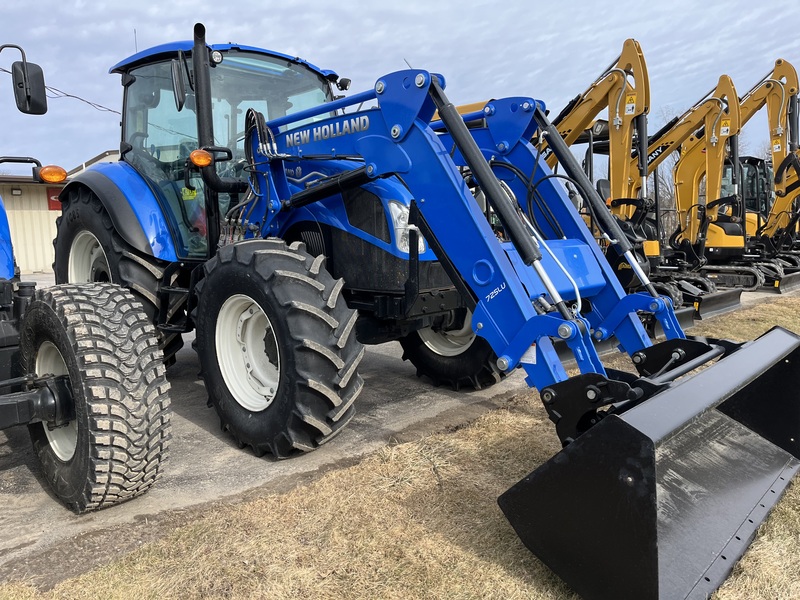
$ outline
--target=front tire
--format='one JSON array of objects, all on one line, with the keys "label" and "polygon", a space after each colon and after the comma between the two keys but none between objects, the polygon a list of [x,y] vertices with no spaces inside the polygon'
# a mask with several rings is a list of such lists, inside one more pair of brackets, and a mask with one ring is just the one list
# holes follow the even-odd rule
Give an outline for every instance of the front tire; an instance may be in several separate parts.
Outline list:
[{"label": "front tire", "polygon": [[[57,283],[112,282],[128,287],[141,302],[152,323],[156,323],[159,311],[158,287],[164,276],[166,264],[161,264],[152,257],[145,257],[134,251],[116,231],[109,215],[99,198],[89,188],[79,187],[70,190],[62,205],[62,214],[57,220],[57,236],[54,241],[55,255],[54,270]],[[175,363],[175,355],[184,344],[180,333],[158,333],[166,365]],[[171,325],[180,322],[185,316],[185,297],[174,296],[166,318]]]},{"label": "front tire", "polygon": [[140,304],[127,290],[112,284],[63,285],[37,290],[20,324],[20,352],[23,372],[41,375],[68,375],[74,409],[74,419],[63,426],[51,429],[46,423],[29,424],[30,435],[45,478],[56,495],[72,510],[78,513],[105,508],[145,493],[161,475],[171,435],[169,389],[155,332]]},{"label": "front tire", "polygon": [[324,257],[311,258],[301,242],[288,246],[281,240],[253,240],[222,247],[216,256],[205,264],[205,278],[197,285],[198,302],[194,320],[197,328],[196,346],[210,403],[218,413],[223,429],[228,430],[241,446],[250,446],[258,456],[268,452],[279,458],[315,449],[338,433],[354,414],[353,403],[364,384],[356,369],[365,352],[355,335],[356,312],[349,309],[340,294],[343,282],[332,278],[324,268]]},{"label": "front tire", "polygon": [[453,329],[436,329],[429,327],[411,333],[399,340],[403,351],[403,360],[409,360],[416,368],[418,377],[428,377],[436,386],[447,385],[457,392],[464,386],[479,390],[498,383],[504,375],[496,366],[497,357],[487,341],[473,333],[471,326],[471,313],[467,312],[461,327]]}]

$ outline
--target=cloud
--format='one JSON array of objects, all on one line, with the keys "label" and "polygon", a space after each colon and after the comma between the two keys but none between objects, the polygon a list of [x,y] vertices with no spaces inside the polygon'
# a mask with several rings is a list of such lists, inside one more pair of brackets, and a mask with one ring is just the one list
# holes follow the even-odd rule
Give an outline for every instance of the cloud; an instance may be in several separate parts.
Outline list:
[{"label": "cloud", "polygon": [[[730,73],[741,92],[759,80],[779,56],[799,63],[796,36],[800,5],[785,3],[778,12],[769,6],[742,2],[674,0],[668,3],[634,3],[624,6],[565,0],[557,3],[488,2],[464,3],[454,0],[371,3],[333,3],[321,0],[267,4],[257,1],[205,5],[183,0],[164,2],[69,1],[45,0],[35,3],[6,3],[0,25],[0,42],[22,44],[30,60],[42,64],[49,85],[115,109],[121,108],[120,77],[108,74],[109,67],[138,49],[191,37],[194,22],[206,24],[209,42],[232,42],[269,48],[301,57],[353,79],[352,93],[371,87],[380,75],[404,68],[406,63],[445,74],[451,99],[459,103],[512,95],[528,95],[542,99],[557,113],[568,100],[584,90],[618,54],[626,37],[638,39],[648,62],[654,115],[660,107],[688,108],[715,84],[720,74]],[[32,155],[70,168],[119,143],[119,117],[68,98],[51,99],[48,115],[37,118],[15,113],[9,75],[0,72],[0,108],[4,116],[0,153]],[[7,68],[16,57],[3,51],[0,67]]]}]

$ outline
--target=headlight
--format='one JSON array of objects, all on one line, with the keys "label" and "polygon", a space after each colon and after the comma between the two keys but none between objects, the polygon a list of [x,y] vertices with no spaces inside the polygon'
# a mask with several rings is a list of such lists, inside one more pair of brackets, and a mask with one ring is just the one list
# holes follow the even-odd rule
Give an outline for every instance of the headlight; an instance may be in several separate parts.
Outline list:
[{"label": "headlight", "polygon": [[[409,226],[409,208],[400,202],[392,201],[388,203],[395,235],[395,239],[396,247],[402,252],[409,253],[410,248],[409,239],[410,241]],[[426,244],[422,235],[418,233],[418,250],[419,254],[423,254],[426,250]]]}]

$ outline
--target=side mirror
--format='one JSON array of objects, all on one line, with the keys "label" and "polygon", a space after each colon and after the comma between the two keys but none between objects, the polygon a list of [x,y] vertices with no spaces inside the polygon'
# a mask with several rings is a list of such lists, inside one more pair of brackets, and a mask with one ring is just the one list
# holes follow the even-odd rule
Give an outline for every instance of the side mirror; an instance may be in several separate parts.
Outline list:
[{"label": "side mirror", "polygon": [[17,61],[12,64],[12,78],[16,103],[19,110],[25,114],[40,115],[45,114],[47,110],[47,99],[43,71],[39,65],[25,61]]},{"label": "side mirror", "polygon": [[183,65],[181,59],[178,58],[171,61],[171,73],[173,90],[177,111],[180,112],[184,106],[186,99],[186,93],[183,72]]}]

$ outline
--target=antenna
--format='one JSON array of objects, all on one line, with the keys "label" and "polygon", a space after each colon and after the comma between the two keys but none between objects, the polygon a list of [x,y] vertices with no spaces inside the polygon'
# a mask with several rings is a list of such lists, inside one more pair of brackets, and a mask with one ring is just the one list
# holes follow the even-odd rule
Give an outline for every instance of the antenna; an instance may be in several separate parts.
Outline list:
[{"label": "antenna", "polygon": [[135,52],[138,53],[138,44],[136,28],[133,29],[134,34]]},{"label": "antenna", "polygon": [[409,68],[409,69],[413,69],[413,68],[409,62],[405,58],[403,59],[406,64]]}]

